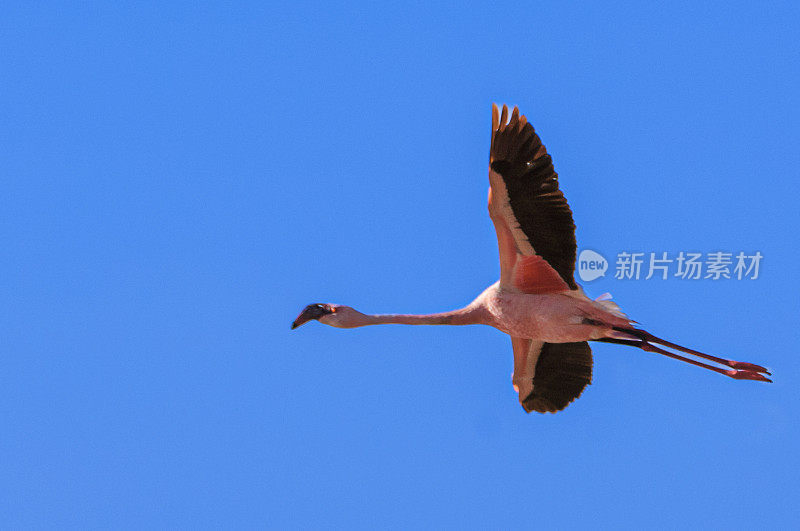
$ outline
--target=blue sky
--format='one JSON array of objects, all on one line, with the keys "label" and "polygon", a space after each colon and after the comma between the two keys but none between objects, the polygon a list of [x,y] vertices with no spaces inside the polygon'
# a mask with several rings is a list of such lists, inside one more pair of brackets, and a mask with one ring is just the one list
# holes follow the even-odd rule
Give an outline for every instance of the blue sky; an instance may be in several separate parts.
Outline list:
[{"label": "blue sky", "polygon": [[[0,133],[2,137],[0,219],[3,349],[0,358],[0,523],[3,527],[496,528],[786,527],[797,522],[799,457],[797,238],[798,154],[798,5],[792,2],[547,3],[435,4],[172,3],[46,3],[5,7],[0,18]],[[525,415],[511,390],[512,348],[504,334],[484,327],[371,327],[345,332],[313,323],[291,333],[288,324],[307,302],[339,302],[373,313],[441,311],[465,304],[498,277],[496,244],[486,205],[490,104],[494,101],[520,105],[549,148],[575,216],[579,245],[612,259],[617,252],[762,252],[758,280],[615,280],[612,274],[584,285],[592,297],[609,290],[624,309],[654,334],[725,357],[765,364],[773,369],[774,385],[735,381],[661,357],[612,345],[595,345],[594,385],[560,415]]]}]

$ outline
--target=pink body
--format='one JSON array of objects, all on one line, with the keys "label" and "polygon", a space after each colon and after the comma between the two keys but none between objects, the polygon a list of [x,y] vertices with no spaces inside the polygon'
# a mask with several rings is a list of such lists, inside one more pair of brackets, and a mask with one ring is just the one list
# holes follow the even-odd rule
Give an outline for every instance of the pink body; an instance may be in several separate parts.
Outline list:
[{"label": "pink body", "polygon": [[[528,294],[505,290],[497,282],[482,293],[475,302],[488,311],[486,323],[514,337],[543,341],[553,343],[575,342],[606,337],[611,333],[613,326],[630,327],[630,321],[617,316],[607,311],[599,304],[589,299],[581,292],[565,292],[553,294]],[[585,324],[586,319],[603,324]]]}]

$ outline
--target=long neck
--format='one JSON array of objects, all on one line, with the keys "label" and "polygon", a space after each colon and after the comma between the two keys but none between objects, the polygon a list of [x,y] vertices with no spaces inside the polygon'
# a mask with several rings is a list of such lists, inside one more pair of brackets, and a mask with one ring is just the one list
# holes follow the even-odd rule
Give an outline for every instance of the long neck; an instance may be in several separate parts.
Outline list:
[{"label": "long neck", "polygon": [[364,318],[363,323],[359,323],[358,326],[381,324],[431,325],[458,325],[481,324],[485,323],[483,308],[477,307],[468,307],[452,311],[432,314],[415,315],[413,314],[384,314],[374,315],[364,314]]}]

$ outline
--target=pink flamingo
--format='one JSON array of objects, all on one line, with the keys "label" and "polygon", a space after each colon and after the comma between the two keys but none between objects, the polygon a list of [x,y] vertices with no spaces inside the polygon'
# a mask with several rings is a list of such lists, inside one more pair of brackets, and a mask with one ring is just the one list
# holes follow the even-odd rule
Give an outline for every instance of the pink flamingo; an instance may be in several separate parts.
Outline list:
[{"label": "pink flamingo", "polygon": [[[499,281],[488,287],[468,306],[453,311],[424,315],[367,315],[347,306],[332,304],[312,304],[307,306],[292,324],[292,330],[312,319],[341,329],[380,324],[435,325],[487,324],[511,336],[514,359],[513,385],[526,412],[558,412],[579,397],[591,380],[593,360],[588,341],[599,341],[631,346],[668,356],[733,378],[769,382],[767,369],[758,365],[715,357],[663,340],[638,327],[611,300],[589,299],[573,279],[576,254],[575,227],[570,209],[562,192],[549,154],[527,119],[514,107],[509,119],[507,106],[503,106],[502,113],[493,105],[490,155],[488,208],[498,239],[501,272]],[[673,353],[656,345],[670,348],[727,367],[721,368]]]}]

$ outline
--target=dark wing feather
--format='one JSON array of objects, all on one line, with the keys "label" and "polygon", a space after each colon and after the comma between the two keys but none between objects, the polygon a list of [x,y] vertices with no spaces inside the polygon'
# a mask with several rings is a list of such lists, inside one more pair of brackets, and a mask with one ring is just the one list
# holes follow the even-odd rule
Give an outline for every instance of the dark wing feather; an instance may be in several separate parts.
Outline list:
[{"label": "dark wing feather", "polygon": [[[515,220],[508,220],[510,226],[519,228],[536,254],[545,259],[558,273],[571,289],[578,289],[574,277],[576,254],[575,227],[571,211],[563,194],[559,189],[558,178],[550,157],[537,134],[524,116],[519,116],[516,106],[508,123],[506,123],[507,109],[504,105],[501,118],[493,130],[490,157],[490,169],[501,176],[505,184],[509,204]],[[514,238],[522,237],[517,230]]]},{"label": "dark wing feather", "polygon": [[523,407],[527,412],[536,411],[542,413],[560,411],[581,395],[586,386],[591,384],[593,360],[588,342],[579,342],[575,343],[544,343],[536,364],[533,381],[533,390],[522,402]]}]

